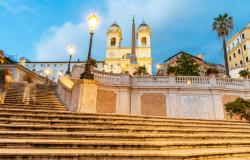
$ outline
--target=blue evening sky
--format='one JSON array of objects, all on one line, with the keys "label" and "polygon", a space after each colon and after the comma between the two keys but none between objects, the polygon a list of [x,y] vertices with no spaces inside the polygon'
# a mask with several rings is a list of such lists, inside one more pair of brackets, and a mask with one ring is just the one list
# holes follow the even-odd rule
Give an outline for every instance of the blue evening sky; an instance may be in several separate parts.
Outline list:
[{"label": "blue evening sky", "polygon": [[123,37],[122,46],[131,46],[131,23],[132,15],[135,15],[136,25],[141,24],[143,17],[152,30],[152,53],[154,60],[154,64],[161,63],[170,56],[180,51],[185,51],[195,55],[201,53],[205,54],[205,58],[208,62],[219,63],[223,63],[222,47],[215,33],[211,31],[211,26],[213,22],[213,18],[222,13],[226,12],[234,17],[235,25],[234,34],[237,30],[241,30],[250,20],[250,0],[0,0],[0,49],[11,55],[23,56],[33,61],[46,61],[67,60],[68,58],[66,49],[68,45],[73,44],[77,49],[73,59],[81,58],[81,60],[85,59],[88,51],[89,36],[86,22],[86,18],[89,13],[96,12],[101,18],[101,23],[94,36],[93,49],[93,57],[99,60],[103,60],[105,56],[106,42],[106,30],[115,20],[121,26],[123,33]]}]

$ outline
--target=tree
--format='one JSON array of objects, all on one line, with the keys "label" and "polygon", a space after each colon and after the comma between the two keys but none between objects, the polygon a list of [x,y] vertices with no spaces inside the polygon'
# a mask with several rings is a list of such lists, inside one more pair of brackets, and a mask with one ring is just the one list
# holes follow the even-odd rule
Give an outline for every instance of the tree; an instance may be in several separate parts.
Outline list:
[{"label": "tree", "polygon": [[137,67],[135,72],[132,74],[140,76],[144,75],[148,75],[147,69],[146,69],[145,65],[143,66],[139,66]]},{"label": "tree", "polygon": [[209,68],[208,68],[206,72],[207,72],[207,75],[212,75],[210,74],[218,75],[219,74],[219,70],[215,68],[211,68],[213,67]]},{"label": "tree", "polygon": [[176,75],[185,76],[199,76],[199,71],[200,73],[199,66],[192,57],[186,54],[181,54],[179,58],[178,56],[176,62],[177,63],[175,71],[176,73]]},{"label": "tree", "polygon": [[227,57],[226,42],[226,38],[230,33],[233,30],[234,26],[233,17],[226,13],[222,15],[221,14],[216,18],[214,18],[213,28],[212,30],[217,32],[217,35],[219,39],[223,39],[223,45],[224,55],[224,59],[225,65],[226,75],[229,76],[228,61]]}]

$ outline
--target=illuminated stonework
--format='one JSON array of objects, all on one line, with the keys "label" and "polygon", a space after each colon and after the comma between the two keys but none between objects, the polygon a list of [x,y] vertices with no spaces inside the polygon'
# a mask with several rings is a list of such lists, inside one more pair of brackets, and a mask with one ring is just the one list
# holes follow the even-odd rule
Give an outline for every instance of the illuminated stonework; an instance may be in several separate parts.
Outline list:
[{"label": "illuminated stonework", "polygon": [[[122,35],[122,31],[120,27],[117,23],[114,23],[108,28],[107,33],[107,42],[106,55],[104,68],[105,72],[116,73],[126,73],[133,74],[133,70],[130,69],[135,66],[133,65],[135,64],[131,64],[130,57],[131,59],[131,47],[121,47]],[[149,26],[144,22],[137,28],[137,39],[136,56],[137,62],[136,66],[144,66],[144,64],[147,69],[147,73],[152,74],[152,64],[151,47],[150,42],[151,30]]]}]

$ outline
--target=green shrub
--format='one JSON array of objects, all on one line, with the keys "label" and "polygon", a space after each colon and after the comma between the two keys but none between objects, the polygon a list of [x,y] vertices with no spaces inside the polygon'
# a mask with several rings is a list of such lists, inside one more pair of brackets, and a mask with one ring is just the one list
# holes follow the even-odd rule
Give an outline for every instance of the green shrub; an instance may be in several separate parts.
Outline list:
[{"label": "green shrub", "polygon": [[215,68],[209,68],[207,69],[207,73],[208,75],[213,74],[217,74],[215,75],[219,74],[219,71]]},{"label": "green shrub", "polygon": [[169,74],[172,73],[176,73],[176,67],[173,67],[169,65],[167,69],[167,73]]},{"label": "green shrub", "polygon": [[236,115],[241,115],[239,116],[247,118],[245,117],[249,116],[249,112],[248,111],[250,108],[250,100],[245,100],[242,98],[237,98],[235,101],[225,104],[225,109],[231,116]]},{"label": "green shrub", "polygon": [[250,73],[246,70],[241,70],[240,72],[239,70],[239,75],[242,76],[248,76],[249,74]]}]

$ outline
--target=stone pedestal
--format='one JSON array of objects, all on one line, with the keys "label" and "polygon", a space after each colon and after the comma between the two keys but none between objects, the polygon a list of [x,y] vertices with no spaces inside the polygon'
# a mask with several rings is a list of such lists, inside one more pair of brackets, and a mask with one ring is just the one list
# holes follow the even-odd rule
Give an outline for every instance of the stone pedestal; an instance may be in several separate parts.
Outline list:
[{"label": "stone pedestal", "polygon": [[80,100],[77,108],[77,112],[88,113],[96,113],[96,109],[97,93],[97,85],[95,80],[91,80],[83,79],[80,85],[79,100]]}]

